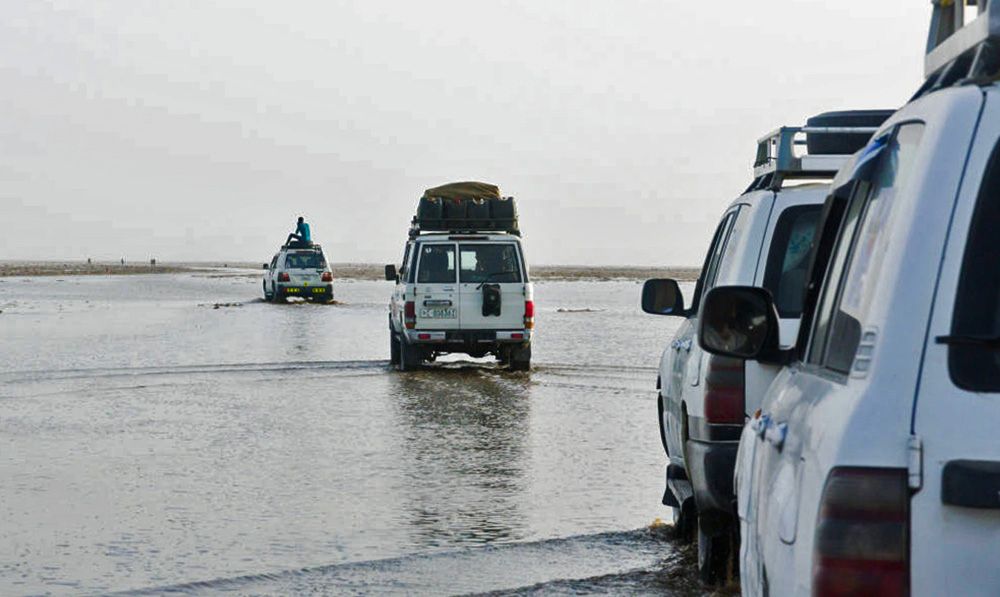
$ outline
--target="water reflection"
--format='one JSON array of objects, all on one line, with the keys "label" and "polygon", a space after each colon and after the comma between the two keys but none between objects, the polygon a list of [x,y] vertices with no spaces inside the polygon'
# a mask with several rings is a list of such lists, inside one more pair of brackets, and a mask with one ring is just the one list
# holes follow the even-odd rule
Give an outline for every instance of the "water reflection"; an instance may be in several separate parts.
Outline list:
[{"label": "water reflection", "polygon": [[459,544],[486,543],[515,540],[527,536],[527,522],[519,500],[526,484],[527,437],[529,429],[530,387],[529,377],[471,364],[451,364],[413,373],[392,375],[399,404],[396,413],[409,488],[403,508],[414,532],[413,543],[431,547]]}]

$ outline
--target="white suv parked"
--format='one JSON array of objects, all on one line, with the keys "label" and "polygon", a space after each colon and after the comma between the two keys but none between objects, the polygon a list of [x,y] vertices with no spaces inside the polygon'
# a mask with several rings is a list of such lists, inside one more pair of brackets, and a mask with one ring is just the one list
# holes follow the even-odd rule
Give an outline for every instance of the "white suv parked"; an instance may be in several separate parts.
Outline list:
[{"label": "white suv parked", "polygon": [[742,436],[736,482],[742,534],[741,585],[747,595],[1000,595],[1000,366],[1000,248],[995,237],[1000,226],[1000,55],[1000,5],[979,3],[980,17],[952,38],[955,23],[965,23],[962,3],[936,5],[927,65],[928,82],[916,97],[884,124],[867,149],[837,179],[826,207],[797,345],[787,351],[778,345],[779,326],[772,297],[758,288],[718,287],[705,296],[700,341],[713,353],[785,365]]},{"label": "white suv parked", "polygon": [[445,353],[464,353],[477,358],[491,354],[514,370],[528,370],[530,366],[534,311],[533,292],[519,234],[512,198],[501,198],[495,186],[479,183],[455,183],[426,191],[405,248],[401,267],[386,265],[386,278],[395,284],[390,304],[389,327],[391,362],[401,370],[412,369]]},{"label": "white suv parked", "polygon": [[269,264],[264,264],[263,294],[266,301],[284,302],[288,297],[297,297],[316,302],[330,302],[334,300],[332,273],[320,244],[292,241],[283,246],[274,256]]},{"label": "white suv parked", "polygon": [[[776,297],[782,345],[793,344],[797,331],[812,241],[829,186],[814,181],[831,179],[837,170],[891,112],[886,110],[826,113],[809,119],[806,127],[783,127],[759,140],[754,182],[745,193],[734,200],[725,212],[710,245],[690,308],[686,308],[677,283],[672,280],[647,280],[643,290],[643,309],[651,314],[679,316],[685,319],[661,358],[657,383],[661,438],[669,459],[663,503],[674,508],[675,521],[687,535],[697,525],[699,574],[706,583],[727,579],[735,554],[736,530],[732,481],[738,441],[748,413],[756,410],[778,367],[702,353],[697,338],[700,297],[715,285],[745,285],[765,287]],[[797,154],[795,145],[807,145],[811,153]]]}]

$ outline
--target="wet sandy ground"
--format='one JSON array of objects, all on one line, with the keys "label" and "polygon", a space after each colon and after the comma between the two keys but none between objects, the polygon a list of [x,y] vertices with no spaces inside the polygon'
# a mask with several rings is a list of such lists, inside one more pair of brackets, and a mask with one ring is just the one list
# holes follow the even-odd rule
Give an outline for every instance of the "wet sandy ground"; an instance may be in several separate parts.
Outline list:
[{"label": "wet sandy ground", "polygon": [[344,282],[335,287],[339,305],[273,305],[259,301],[259,279],[191,273],[132,277],[9,278],[0,281],[0,510],[0,594],[146,592],[267,594],[284,593],[627,593],[696,594],[690,550],[677,547],[667,529],[649,530],[650,521],[668,515],[659,502],[664,464],[655,421],[655,364],[677,321],[639,314],[636,282],[541,282],[536,285],[537,325],[534,371],[521,375],[499,370],[489,361],[454,360],[402,375],[387,367],[387,282]]}]

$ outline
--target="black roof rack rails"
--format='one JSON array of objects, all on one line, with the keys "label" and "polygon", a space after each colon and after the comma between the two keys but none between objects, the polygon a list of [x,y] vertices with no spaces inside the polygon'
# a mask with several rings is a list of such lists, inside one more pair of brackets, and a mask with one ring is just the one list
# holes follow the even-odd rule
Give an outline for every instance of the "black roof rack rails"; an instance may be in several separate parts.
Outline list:
[{"label": "black roof rack rails", "polygon": [[[925,82],[910,101],[937,90],[958,85],[981,83],[992,83],[1000,72],[1000,0],[932,0],[933,9],[924,62]],[[966,9],[975,6],[976,14],[974,19],[966,24]]]}]

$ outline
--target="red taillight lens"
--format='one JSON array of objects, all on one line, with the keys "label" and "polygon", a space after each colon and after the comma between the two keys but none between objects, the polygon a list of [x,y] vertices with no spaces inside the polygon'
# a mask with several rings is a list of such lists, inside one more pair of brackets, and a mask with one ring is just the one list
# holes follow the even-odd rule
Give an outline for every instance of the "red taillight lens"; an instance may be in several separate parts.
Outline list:
[{"label": "red taillight lens", "polygon": [[421,340],[430,340],[432,336],[428,333],[420,333],[422,334],[418,334],[418,339]]},{"label": "red taillight lens", "polygon": [[333,281],[333,277],[331,272],[323,272],[321,278],[322,282],[331,282]]},{"label": "red taillight lens", "polygon": [[832,469],[825,485],[819,510],[814,547],[813,576],[813,595],[820,597],[834,597],[854,595],[904,596],[909,594],[909,536],[910,526],[908,477],[905,469],[862,468],[844,468]]},{"label": "red taillight lens", "polygon": [[525,301],[524,318],[524,324],[526,329],[533,329],[534,321],[534,305],[533,301],[529,300]]},{"label": "red taillight lens", "polygon": [[706,422],[713,424],[743,424],[745,420],[745,360],[713,355],[708,359],[705,383],[705,391],[704,404]]},{"label": "red taillight lens", "polygon": [[415,328],[416,321],[415,304],[413,301],[406,301],[404,307],[404,324],[407,329],[411,329]]},{"label": "red taillight lens", "polygon": [[286,282],[290,281],[290,277],[288,273],[286,272],[281,272],[280,274],[279,272],[278,280],[281,282]]}]

